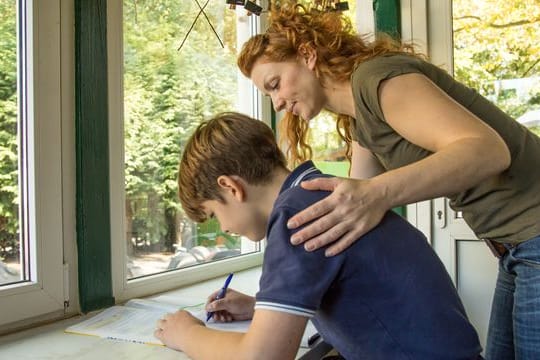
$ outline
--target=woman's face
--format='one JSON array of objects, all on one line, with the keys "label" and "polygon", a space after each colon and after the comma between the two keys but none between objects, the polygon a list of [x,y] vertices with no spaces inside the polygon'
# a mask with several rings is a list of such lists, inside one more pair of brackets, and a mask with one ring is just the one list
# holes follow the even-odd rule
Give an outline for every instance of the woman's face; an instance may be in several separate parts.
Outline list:
[{"label": "woman's face", "polygon": [[315,60],[309,59],[300,59],[297,61],[275,62],[270,62],[260,59],[254,64],[251,75],[251,79],[257,88],[264,94],[270,96],[274,107],[276,111],[280,111],[285,110],[299,116],[305,120],[309,120],[318,115],[325,105],[327,101],[323,88],[314,70]]}]

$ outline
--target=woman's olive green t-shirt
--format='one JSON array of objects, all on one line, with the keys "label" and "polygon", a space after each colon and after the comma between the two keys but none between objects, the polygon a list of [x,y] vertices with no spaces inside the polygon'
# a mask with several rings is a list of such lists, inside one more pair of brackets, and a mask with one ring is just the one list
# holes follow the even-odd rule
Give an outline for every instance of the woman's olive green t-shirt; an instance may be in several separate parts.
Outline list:
[{"label": "woman's olive green t-shirt", "polygon": [[516,121],[474,90],[456,81],[445,71],[419,58],[408,55],[392,54],[384,56],[379,56],[359,64],[351,76],[352,89],[356,106],[356,116],[353,139],[373,153],[386,170],[392,170],[415,162],[429,156],[432,152],[417,146],[401,136],[387,124],[379,103],[378,88],[382,81],[397,76],[409,73],[422,73],[453,99],[470,111],[499,133],[507,145],[511,154],[511,166],[500,174],[491,177],[471,188],[449,197],[452,209],[462,212],[464,219],[479,238],[514,244],[522,242],[540,234],[540,138]]}]

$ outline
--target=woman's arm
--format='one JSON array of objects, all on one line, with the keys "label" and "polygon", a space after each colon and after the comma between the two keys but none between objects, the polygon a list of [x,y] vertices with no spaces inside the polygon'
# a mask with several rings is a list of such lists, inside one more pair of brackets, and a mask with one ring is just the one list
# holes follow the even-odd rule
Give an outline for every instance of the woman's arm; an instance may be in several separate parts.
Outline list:
[{"label": "woman's arm", "polygon": [[351,165],[350,170],[349,177],[355,179],[366,179],[371,178],[380,174],[385,171],[381,164],[372,152],[365,148],[361,146],[356,141],[352,141],[352,148]]},{"label": "woman's arm", "polygon": [[434,153],[423,160],[382,175],[374,179],[374,186],[380,187],[393,200],[391,205],[395,206],[442,196],[448,196],[465,190],[476,185],[485,179],[506,170],[511,163],[510,153],[504,141],[494,130],[473,114],[451,98],[422,74],[407,74],[389,80],[383,83],[379,90],[380,103],[387,122],[402,136],[409,141]]},{"label": "woman's arm", "polygon": [[257,310],[247,333],[228,332],[210,329],[204,326],[204,324],[184,311],[166,315],[164,319],[160,320],[155,335],[168,347],[185,352],[189,357],[196,360],[201,359],[294,359],[298,351],[301,339],[307,323],[306,317],[268,310]]},{"label": "woman's arm", "polygon": [[302,183],[303,188],[333,190],[330,196],[294,216],[289,222],[289,227],[295,228],[314,219],[318,219],[294,235],[290,242],[298,244],[306,241],[306,250],[313,250],[340,239],[326,250],[327,255],[336,255],[378,224],[386,211],[396,206],[457,193],[474,186],[487,178],[503,171],[510,165],[510,153],[502,138],[491,128],[466,109],[452,99],[423,75],[407,74],[387,80],[379,88],[380,103],[386,120],[399,134],[409,141],[434,153],[421,161],[381,174],[367,180],[334,179]]}]

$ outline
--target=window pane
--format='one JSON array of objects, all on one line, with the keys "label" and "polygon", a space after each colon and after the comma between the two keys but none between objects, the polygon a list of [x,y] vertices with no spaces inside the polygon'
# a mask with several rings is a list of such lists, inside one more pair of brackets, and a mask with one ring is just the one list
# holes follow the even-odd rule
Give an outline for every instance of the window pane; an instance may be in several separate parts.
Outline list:
[{"label": "window pane", "polygon": [[533,1],[509,0],[485,0],[481,1],[453,0],[454,74],[457,79],[474,88],[520,122],[540,135],[540,47],[537,42],[540,37],[540,3]]},{"label": "window pane", "polygon": [[[338,176],[348,177],[349,163],[345,156],[345,142],[339,136],[336,131],[336,121],[333,115],[327,112],[323,112],[309,122],[310,131],[308,144],[311,144],[313,152],[313,159],[316,165],[322,172]],[[342,12],[345,16],[349,17],[354,28],[356,29],[356,0],[348,1],[349,10]]]},{"label": "window pane", "polygon": [[349,162],[346,158],[345,150],[345,142],[341,139],[336,130],[336,121],[334,115],[326,112],[323,112],[309,122],[310,130],[308,143],[312,144],[313,156],[313,160],[318,168],[325,173],[343,177],[348,177]]},{"label": "window pane", "polygon": [[19,157],[18,117],[17,66],[17,0],[0,0],[0,286],[8,284],[22,280],[21,261],[22,253],[19,229],[19,173],[18,169]]},{"label": "window pane", "polygon": [[220,0],[198,1],[170,1],[166,0],[141,2],[124,0],[124,133],[125,149],[126,237],[128,249],[128,279],[252,252],[259,249],[250,241],[221,232],[218,224],[213,222],[197,225],[185,216],[178,202],[177,175],[180,153],[189,136],[200,122],[219,112],[238,109],[240,89],[236,65],[237,33],[249,33],[248,18],[244,10],[231,10]]}]

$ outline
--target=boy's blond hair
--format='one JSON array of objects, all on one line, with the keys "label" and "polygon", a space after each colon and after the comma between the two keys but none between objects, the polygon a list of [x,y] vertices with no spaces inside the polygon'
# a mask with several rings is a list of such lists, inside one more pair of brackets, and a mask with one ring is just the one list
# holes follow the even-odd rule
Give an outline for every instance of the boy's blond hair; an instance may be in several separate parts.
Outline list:
[{"label": "boy's blond hair", "polygon": [[205,222],[207,215],[201,210],[201,205],[204,201],[213,200],[224,201],[217,183],[218,177],[224,175],[236,175],[253,185],[260,185],[270,181],[275,168],[286,168],[286,160],[278,146],[272,131],[266,124],[242,114],[233,112],[224,112],[199,125],[188,141],[184,149],[180,163],[178,184],[180,201],[187,216],[197,222]]}]

